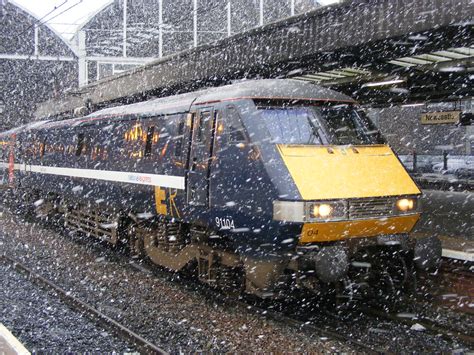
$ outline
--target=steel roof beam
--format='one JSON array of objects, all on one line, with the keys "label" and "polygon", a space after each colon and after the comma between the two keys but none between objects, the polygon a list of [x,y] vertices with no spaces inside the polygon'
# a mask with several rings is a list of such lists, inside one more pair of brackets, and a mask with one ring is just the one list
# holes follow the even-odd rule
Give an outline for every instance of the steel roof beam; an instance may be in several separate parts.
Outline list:
[{"label": "steel roof beam", "polygon": [[[246,77],[275,77],[304,66],[305,72],[323,72],[346,66],[358,66],[384,58],[388,60],[432,52],[436,50],[472,45],[472,15],[474,11],[474,3],[470,0],[421,1],[413,0],[354,0],[335,5],[323,7],[307,13],[280,21],[233,36],[209,45],[205,45],[169,56],[128,72],[86,86],[89,93],[81,96],[83,103],[89,102],[93,105],[101,105],[135,97],[170,94],[170,89],[190,89],[207,84],[215,84]],[[37,112],[38,116],[61,113],[59,107],[73,111],[77,102],[66,97],[60,105],[52,101],[41,106]],[[322,64],[335,62],[326,67]]]},{"label": "steel roof beam", "polygon": [[36,55],[31,55],[11,54],[0,54],[0,59],[13,60],[27,60],[36,61],[34,60],[41,61],[64,61],[69,62],[78,60],[77,59],[77,58],[65,56],[58,56]]}]

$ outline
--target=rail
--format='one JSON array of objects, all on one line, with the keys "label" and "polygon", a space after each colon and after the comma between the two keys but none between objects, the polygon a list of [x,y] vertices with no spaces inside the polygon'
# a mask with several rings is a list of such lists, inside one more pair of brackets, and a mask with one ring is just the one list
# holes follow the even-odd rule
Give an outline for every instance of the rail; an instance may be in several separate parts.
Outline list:
[{"label": "rail", "polygon": [[110,331],[120,338],[128,341],[136,346],[138,351],[148,354],[167,354],[167,352],[150,342],[128,328],[112,319],[92,306],[71,295],[71,294],[47,279],[33,271],[25,265],[18,261],[6,255],[0,255],[0,261],[11,266],[17,271],[27,276],[29,280],[46,289],[52,291],[64,302],[73,309],[83,312],[85,314],[98,325]]}]

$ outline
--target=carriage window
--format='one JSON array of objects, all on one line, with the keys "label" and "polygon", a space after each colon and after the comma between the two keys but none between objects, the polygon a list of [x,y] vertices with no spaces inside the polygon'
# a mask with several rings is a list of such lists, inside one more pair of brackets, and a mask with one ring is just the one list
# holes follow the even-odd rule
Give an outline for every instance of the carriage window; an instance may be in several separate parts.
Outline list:
[{"label": "carriage window", "polygon": [[130,122],[131,126],[124,134],[125,148],[127,152],[126,154],[131,158],[139,159],[143,157],[144,153],[144,147],[147,137],[147,133],[142,126],[142,121],[133,121],[135,122]]},{"label": "carriage window", "polygon": [[75,154],[76,156],[80,156],[81,152],[83,151],[84,145],[84,133],[79,133],[78,136],[77,146]]},{"label": "carriage window", "polygon": [[241,120],[236,108],[233,106],[227,106],[227,125],[228,143],[236,143],[245,142],[245,135]]},{"label": "carriage window", "polygon": [[44,157],[45,151],[46,141],[46,137],[43,142],[40,145],[40,158],[42,159]]}]

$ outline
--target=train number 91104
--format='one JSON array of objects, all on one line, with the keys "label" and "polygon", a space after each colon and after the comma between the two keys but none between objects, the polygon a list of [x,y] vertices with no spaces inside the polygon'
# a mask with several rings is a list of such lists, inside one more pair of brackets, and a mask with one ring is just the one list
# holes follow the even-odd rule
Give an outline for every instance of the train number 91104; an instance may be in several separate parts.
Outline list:
[{"label": "train number 91104", "polygon": [[234,222],[232,218],[224,218],[216,217],[215,219],[216,225],[218,228],[223,229],[235,229],[235,227]]}]

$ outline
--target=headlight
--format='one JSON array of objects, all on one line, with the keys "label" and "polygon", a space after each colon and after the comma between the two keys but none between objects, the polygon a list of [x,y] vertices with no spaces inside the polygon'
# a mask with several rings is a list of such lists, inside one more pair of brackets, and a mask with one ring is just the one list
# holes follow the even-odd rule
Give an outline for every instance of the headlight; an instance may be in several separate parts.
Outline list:
[{"label": "headlight", "polygon": [[306,214],[308,218],[307,221],[337,220],[347,219],[347,205],[346,201],[338,200],[339,201],[321,202],[307,202]]},{"label": "headlight", "polygon": [[273,216],[274,220],[290,222],[306,222],[347,219],[347,202],[342,200],[336,201],[313,202],[295,201],[274,201],[273,206]]},{"label": "headlight", "polygon": [[333,211],[332,205],[328,204],[315,204],[311,206],[310,217],[313,218],[327,218],[332,215]]},{"label": "headlight", "polygon": [[412,211],[416,209],[416,199],[412,198],[402,198],[397,200],[395,204],[397,211],[403,213],[407,213]]},{"label": "headlight", "polygon": [[[277,221],[294,222],[300,223],[311,222],[337,221],[359,219],[376,219],[400,215],[417,213],[419,212],[421,203],[416,195],[406,197],[394,197],[382,199],[374,205],[369,198],[365,204],[349,202],[345,200],[323,201],[273,201],[273,219]],[[351,206],[351,215],[349,212],[349,206]]]}]

